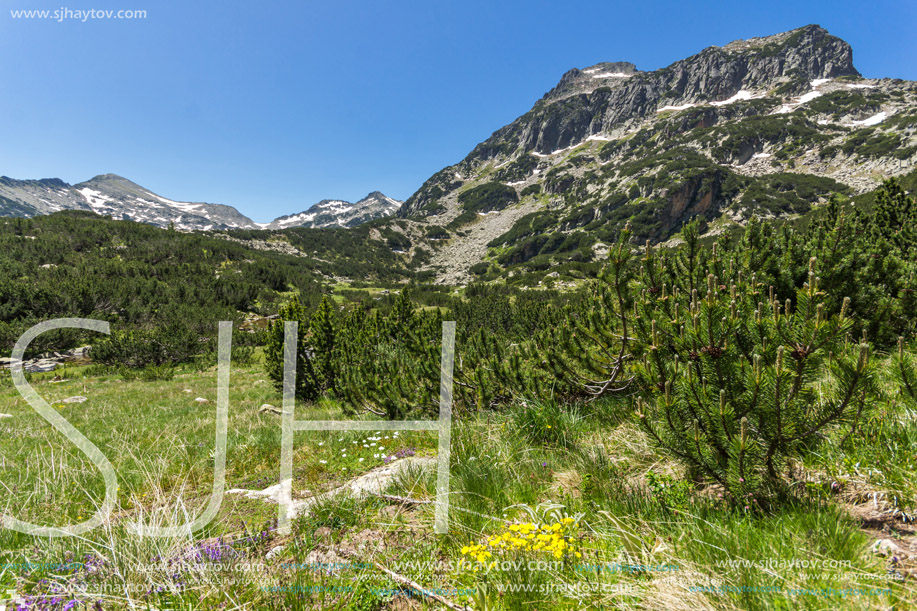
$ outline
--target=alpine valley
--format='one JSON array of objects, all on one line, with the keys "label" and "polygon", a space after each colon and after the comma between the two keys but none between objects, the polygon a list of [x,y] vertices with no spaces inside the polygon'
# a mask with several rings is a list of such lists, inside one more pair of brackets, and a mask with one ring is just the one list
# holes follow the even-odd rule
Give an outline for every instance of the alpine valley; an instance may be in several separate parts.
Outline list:
[{"label": "alpine valley", "polygon": [[[631,62],[607,62],[570,70],[533,107],[419,186],[403,203],[374,191],[357,203],[329,200],[261,224],[228,206],[170,200],[111,173],[72,186],[59,180],[0,180],[0,581],[20,609],[49,611],[163,609],[300,611],[566,611],[577,608],[636,611],[917,610],[917,82],[862,77],[846,42],[813,25],[711,48],[659,70],[641,71]],[[232,39],[226,63],[255,54],[281,93],[290,80],[336,95],[333,81],[292,79],[286,69],[302,39],[277,35],[270,20],[287,27],[291,11],[260,11],[254,22],[263,50],[213,27],[215,7],[200,32]],[[538,30],[502,20],[478,20],[506,46],[546,31],[558,49],[582,30],[558,27],[553,10]],[[372,6],[372,31],[401,33],[416,9]],[[897,12],[860,22],[855,26],[907,30]],[[291,113],[266,115],[282,135],[304,106],[292,95]],[[618,8],[596,4],[581,13],[604,29]],[[360,104],[377,105],[388,90],[360,81]],[[614,16],[650,45],[667,34]],[[427,81],[413,80],[388,102],[403,104]],[[339,22],[350,33],[361,3],[347,3]],[[441,32],[431,29],[396,49],[407,54]],[[331,31],[367,73],[360,47]],[[294,32],[315,31],[311,10]],[[478,41],[462,32],[456,56]],[[281,98],[251,86],[266,101]]]},{"label": "alpine valley", "polygon": [[57,179],[27,180],[0,179],[0,216],[32,216],[70,209],[190,231],[257,230],[243,238],[259,244],[271,231],[275,243],[289,227],[338,228],[370,223],[368,237],[396,252],[402,265],[440,284],[463,284],[474,279],[525,278],[526,284],[550,274],[575,280],[583,266],[600,262],[626,222],[630,222],[636,240],[663,243],[674,239],[686,222],[698,217],[707,237],[742,227],[751,217],[801,220],[835,196],[854,203],[863,200],[887,178],[905,175],[904,188],[912,188],[917,150],[917,83],[898,79],[866,79],[855,69],[851,46],[815,24],[787,32],[711,47],[659,70],[645,72],[626,62],[605,62],[569,71],[527,112],[476,146],[464,159],[436,173],[403,203],[375,191],[356,203],[325,199],[304,211],[258,224],[229,206],[169,200],[111,173],[71,186]]}]

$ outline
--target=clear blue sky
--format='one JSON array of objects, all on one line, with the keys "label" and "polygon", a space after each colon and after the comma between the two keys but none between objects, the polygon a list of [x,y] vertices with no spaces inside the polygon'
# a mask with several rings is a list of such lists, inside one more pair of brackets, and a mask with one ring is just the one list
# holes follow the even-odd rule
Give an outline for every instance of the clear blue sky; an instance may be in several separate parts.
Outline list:
[{"label": "clear blue sky", "polygon": [[[642,70],[657,69],[711,45],[818,23],[853,45],[855,64],[865,76],[917,79],[917,3],[832,1],[744,2],[479,1],[471,0],[278,2],[122,0],[4,0],[0,15],[0,174],[21,178],[59,177],[73,184],[102,173],[118,173],[168,198],[231,204],[259,222],[304,209],[321,198],[357,199],[374,189],[404,200],[432,173],[457,161],[492,132],[522,114],[569,69],[606,61],[633,61]],[[146,20],[49,21],[13,19],[8,9],[140,9],[148,11]]]}]

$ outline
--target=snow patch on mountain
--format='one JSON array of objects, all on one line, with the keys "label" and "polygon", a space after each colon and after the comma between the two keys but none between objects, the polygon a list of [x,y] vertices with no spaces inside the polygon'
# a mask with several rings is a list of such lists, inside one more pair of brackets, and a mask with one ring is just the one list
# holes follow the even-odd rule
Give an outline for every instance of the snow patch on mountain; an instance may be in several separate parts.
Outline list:
[{"label": "snow patch on mountain", "polygon": [[681,105],[668,105],[658,108],[656,112],[671,111],[679,111],[687,109],[696,106],[692,103],[686,103]]},{"label": "snow patch on mountain", "polygon": [[731,97],[725,100],[721,101],[715,101],[711,102],[711,105],[716,106],[722,106],[727,105],[743,100],[749,100],[756,96],[753,95],[752,92],[745,90],[740,90],[735,94]]},{"label": "snow patch on mountain", "polygon": [[887,112],[881,112],[866,119],[858,121],[853,121],[852,124],[858,126],[871,126],[876,125],[884,121],[887,117]]}]

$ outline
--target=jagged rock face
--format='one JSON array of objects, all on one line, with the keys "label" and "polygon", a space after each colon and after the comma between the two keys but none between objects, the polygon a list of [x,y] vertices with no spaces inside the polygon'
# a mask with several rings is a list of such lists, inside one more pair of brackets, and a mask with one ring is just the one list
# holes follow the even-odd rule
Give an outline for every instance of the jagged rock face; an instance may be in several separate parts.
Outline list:
[{"label": "jagged rock face", "polygon": [[[562,263],[570,257],[588,260],[630,220],[638,237],[664,242],[686,222],[699,216],[711,224],[710,232],[723,230],[714,224],[742,223],[754,215],[768,217],[805,214],[833,193],[852,195],[877,187],[882,178],[910,172],[917,164],[917,84],[901,80],[864,80],[853,65],[850,45],[812,24],[789,32],[711,47],[659,70],[643,73],[627,62],[605,63],[569,71],[529,111],[475,147],[464,160],[433,175],[405,203],[398,215],[417,224],[419,236],[440,225],[451,233],[450,241],[433,243],[426,268],[436,272],[439,281],[452,282],[470,279],[467,269],[458,269],[449,260],[488,262],[489,268],[530,263],[537,269]],[[514,213],[515,207],[475,219],[463,205],[459,195],[487,182],[515,188],[525,215],[517,215],[513,226],[495,239],[489,237],[506,223],[498,215]],[[475,253],[456,256],[463,241]]]},{"label": "jagged rock face", "polygon": [[[695,55],[653,72],[641,72],[628,62],[601,63],[583,70],[573,69],[564,74],[557,86],[536,103],[535,107],[476,147],[465,161],[488,160],[500,155],[523,152],[550,154],[580,142],[593,135],[606,133],[654,115],[660,107],[675,106],[728,99],[742,91],[752,91],[784,86],[783,93],[794,94],[805,92],[811,80],[859,75],[852,62],[852,51],[849,44],[818,26],[812,25],[793,31],[767,37],[734,42],[722,47],[710,47]],[[402,215],[415,213],[436,198],[425,192],[426,184],[406,202]],[[445,186],[440,182],[434,181],[430,186]]]},{"label": "jagged rock face", "polygon": [[[852,63],[852,50],[846,42],[829,34],[819,26],[808,26],[798,31],[750,41],[737,41],[723,48],[711,47],[694,56],[677,62],[666,68],[648,73],[618,68],[616,72],[630,75],[596,79],[592,67],[572,76],[570,71],[557,87],[541,101],[549,105],[522,122],[519,141],[523,150],[547,153],[564,148],[591,135],[608,131],[629,120],[644,118],[655,113],[658,107],[728,99],[741,91],[752,91],[787,85],[785,93],[804,93],[812,80],[842,76],[860,76]],[[573,94],[581,96],[578,100],[567,100]],[[513,133],[515,125],[509,125],[509,131]],[[561,107],[550,105],[561,101]],[[496,137],[505,137],[497,131]]]},{"label": "jagged rock face", "polygon": [[653,72],[640,72],[630,63],[600,64],[581,71],[576,69],[566,72],[558,85],[542,98],[533,110],[493,135],[472,153],[486,159],[495,151],[505,150],[507,143],[516,149],[546,154],[563,149],[592,135],[609,131],[625,122],[653,115],[659,107],[728,99],[743,90],[751,91],[786,85],[785,93],[803,93],[811,80],[844,76],[860,76],[852,63],[852,50],[846,42],[829,34],[819,26],[808,26],[797,31],[764,38],[733,42],[724,47],[710,47],[698,54]]},{"label": "jagged rock face", "polygon": [[638,74],[636,67],[632,62],[604,62],[581,70],[574,68],[565,73],[561,78],[557,86],[543,96],[542,101],[553,101],[578,93],[589,93],[599,87],[609,85]]},{"label": "jagged rock face", "polygon": [[354,204],[337,200],[323,200],[304,213],[282,217],[270,223],[259,224],[238,212],[234,207],[220,204],[181,202],[162,197],[122,177],[112,174],[105,174],[75,185],[70,185],[59,179],[23,180],[0,177],[0,216],[28,217],[66,210],[88,211],[121,220],[131,220],[184,231],[246,229],[279,229],[289,227],[352,227],[368,221],[393,215],[402,203],[376,191]]},{"label": "jagged rock face", "polygon": [[852,50],[848,43],[831,35],[820,26],[808,26],[798,30],[764,38],[733,42],[721,48],[711,47],[692,57],[675,63],[656,73],[656,82],[662,91],[676,91],[682,101],[693,102],[728,98],[741,90],[758,90],[789,82],[788,93],[804,93],[810,80],[846,76],[861,76],[852,64]]}]

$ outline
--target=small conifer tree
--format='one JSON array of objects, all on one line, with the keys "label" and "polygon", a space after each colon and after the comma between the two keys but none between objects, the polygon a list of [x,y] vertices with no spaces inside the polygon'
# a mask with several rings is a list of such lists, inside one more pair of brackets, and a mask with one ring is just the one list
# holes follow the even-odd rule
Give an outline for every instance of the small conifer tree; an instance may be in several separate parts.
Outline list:
[{"label": "small conifer tree", "polygon": [[314,369],[316,383],[321,393],[333,393],[337,391],[337,377],[339,368],[335,309],[332,300],[325,294],[311,318],[308,333],[306,337],[311,364]]},{"label": "small conifer tree", "polygon": [[610,250],[608,263],[599,276],[599,282],[595,285],[590,306],[572,315],[569,324],[549,330],[538,350],[543,356],[532,354],[543,370],[554,376],[556,383],[562,387],[579,388],[586,396],[595,397],[627,388],[630,382],[627,367],[630,358],[631,310],[633,305],[632,284],[634,277],[630,239],[631,233],[629,222],[622,231],[617,244]]},{"label": "small conifer tree", "polygon": [[[795,304],[780,301],[753,276],[723,280],[710,273],[704,291],[652,294],[644,288],[635,308],[633,349],[641,392],[637,410],[641,425],[658,446],[685,463],[695,476],[711,477],[736,499],[759,493],[764,486],[775,491],[788,460],[812,442],[830,425],[856,423],[867,405],[874,381],[866,342],[851,346],[846,339],[852,323],[846,316],[846,300],[838,315],[830,316],[825,309],[813,258],[807,281],[797,294]],[[658,265],[651,249],[647,249],[647,268]]]},{"label": "small conifer tree", "polygon": [[312,359],[313,352],[308,348],[307,337],[309,330],[309,320],[306,309],[300,302],[298,298],[294,296],[291,301],[281,307],[278,320],[273,321],[269,327],[265,347],[265,367],[268,375],[278,389],[282,389],[284,368],[285,321],[298,321],[296,385],[295,394],[297,399],[305,401],[314,401],[321,395],[321,386]]}]

